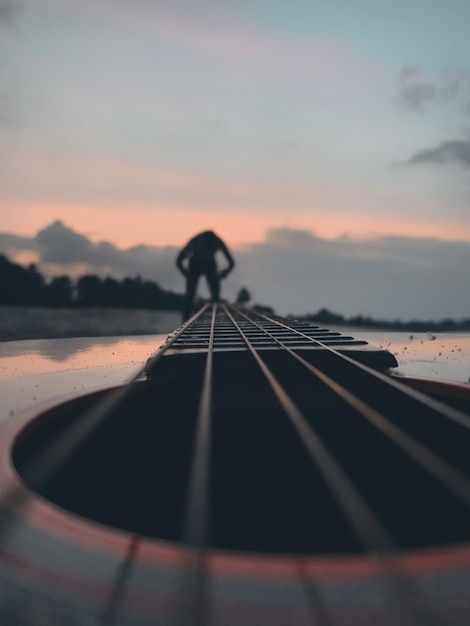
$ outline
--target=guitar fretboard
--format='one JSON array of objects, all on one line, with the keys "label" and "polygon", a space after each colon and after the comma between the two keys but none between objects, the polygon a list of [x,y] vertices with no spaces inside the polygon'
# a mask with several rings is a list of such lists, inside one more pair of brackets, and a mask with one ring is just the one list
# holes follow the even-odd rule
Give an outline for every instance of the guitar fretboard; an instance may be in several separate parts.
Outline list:
[{"label": "guitar fretboard", "polygon": [[[372,346],[367,342],[342,333],[315,325],[307,321],[266,315],[259,312],[226,305],[219,305],[216,310],[212,326],[212,309],[208,306],[192,321],[169,338],[171,345],[165,355],[207,354],[210,345],[211,352],[227,353],[227,360],[235,358],[233,352],[246,351],[251,347],[257,351],[273,351],[284,352],[288,349],[294,349],[315,363],[326,365],[331,361],[332,349],[338,353],[352,358],[373,368],[382,369],[397,367],[396,359],[389,351]],[[341,360],[336,360],[336,367],[341,366]],[[211,329],[213,332],[211,344]]]}]

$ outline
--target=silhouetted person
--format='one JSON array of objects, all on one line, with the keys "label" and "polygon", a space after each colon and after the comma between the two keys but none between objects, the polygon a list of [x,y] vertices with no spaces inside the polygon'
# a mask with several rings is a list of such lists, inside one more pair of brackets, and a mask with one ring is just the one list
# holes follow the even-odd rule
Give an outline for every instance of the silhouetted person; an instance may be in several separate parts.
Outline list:
[{"label": "silhouetted person", "polygon": [[[205,275],[212,299],[215,302],[219,301],[220,291],[220,280],[226,277],[232,270],[234,266],[234,261],[225,243],[211,231],[205,231],[192,238],[180,252],[176,261],[177,267],[186,278],[186,301],[183,315],[185,320],[189,319],[200,276]],[[219,272],[216,263],[215,256],[218,251],[222,252],[228,263],[227,268]],[[186,259],[189,261],[184,265]]]}]

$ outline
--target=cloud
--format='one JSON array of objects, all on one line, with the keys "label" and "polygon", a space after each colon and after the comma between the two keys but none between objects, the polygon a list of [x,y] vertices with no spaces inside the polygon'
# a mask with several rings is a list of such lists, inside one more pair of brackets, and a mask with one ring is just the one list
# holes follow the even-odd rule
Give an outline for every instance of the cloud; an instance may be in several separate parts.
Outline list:
[{"label": "cloud", "polygon": [[470,71],[453,66],[444,69],[434,78],[427,78],[420,66],[405,66],[398,74],[398,101],[405,109],[422,112],[432,105],[449,103],[456,104],[464,114],[470,110]]},{"label": "cloud", "polygon": [[[457,67],[449,67],[444,69],[433,79],[426,78],[422,69],[418,66],[407,66],[402,69],[399,75],[399,102],[407,109],[421,112],[425,111],[432,106],[448,104],[458,107],[461,114],[470,115],[470,71]],[[470,136],[459,139],[447,139],[436,145],[418,150],[411,157],[405,161],[404,165],[435,164],[452,164],[466,168],[470,167]]]},{"label": "cloud", "polygon": [[248,287],[256,300],[270,304],[281,313],[300,313],[315,311],[324,306],[347,315],[363,314],[386,319],[439,319],[447,317],[466,317],[470,308],[470,294],[466,286],[468,269],[470,262],[470,244],[401,237],[386,237],[366,241],[341,239],[330,241],[314,238],[305,246],[290,245],[293,239],[289,228],[269,233],[265,242],[250,247],[238,260],[238,275],[234,273],[240,283]]},{"label": "cloud", "polygon": [[71,229],[66,227],[61,221],[57,220],[52,224],[39,232],[36,236],[36,241],[42,253],[42,260],[47,263],[68,264],[82,262],[89,259],[92,262],[96,263],[98,259],[94,257],[94,246],[86,237],[75,232]]},{"label": "cloud", "polygon": [[10,27],[15,21],[15,20],[22,9],[22,3],[18,0],[0,0],[0,26],[6,27]]},{"label": "cloud", "polygon": [[400,72],[398,76],[399,90],[398,98],[400,103],[409,109],[414,110],[423,111],[425,104],[431,102],[435,99],[437,90],[436,86],[430,82],[422,80],[421,75],[421,69],[417,66],[405,66]]},{"label": "cloud", "polygon": [[61,267],[61,271],[74,270],[77,266],[84,272],[97,273],[101,275],[110,274],[119,277],[138,274],[161,283],[169,288],[174,288],[177,284],[177,277],[174,270],[174,262],[178,249],[171,247],[135,246],[123,251],[107,241],[93,242],[84,235],[78,233],[58,220],[37,233],[34,241],[40,252],[40,261],[55,272]]},{"label": "cloud", "polygon": [[406,163],[412,165],[430,163],[434,163],[438,164],[449,163],[457,164],[465,168],[470,168],[470,139],[465,139],[461,140],[449,140],[441,143],[434,147],[421,150],[414,154]]},{"label": "cloud", "polygon": [[[441,319],[447,317],[466,318],[470,309],[470,292],[468,288],[468,268],[470,264],[470,243],[406,237],[384,237],[367,240],[341,239],[327,240],[314,236],[309,231],[281,228],[268,231],[265,241],[233,250],[236,261],[236,269],[223,284],[223,296],[233,300],[241,286],[249,288],[255,302],[272,305],[280,314],[314,312],[323,306],[348,316],[360,313],[386,319]],[[68,272],[78,264],[83,271],[118,277],[139,275],[159,283],[162,287],[182,291],[185,283],[175,268],[176,247],[136,246],[122,251],[107,241],[95,243],[60,222],[55,222],[40,232],[35,239],[23,241],[25,246],[36,245],[40,250],[40,267],[43,272],[52,269],[57,273]],[[199,287],[201,295],[207,293],[204,284]]]},{"label": "cloud", "polygon": [[0,233],[0,251],[8,252],[10,250],[18,250],[37,251],[38,247],[36,243],[33,239],[26,237],[8,233]]}]

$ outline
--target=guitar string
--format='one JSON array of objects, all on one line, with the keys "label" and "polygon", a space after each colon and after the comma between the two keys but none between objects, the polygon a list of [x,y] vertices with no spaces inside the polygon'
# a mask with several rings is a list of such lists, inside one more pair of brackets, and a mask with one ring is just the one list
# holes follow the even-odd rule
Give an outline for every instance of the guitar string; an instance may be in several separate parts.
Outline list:
[{"label": "guitar string", "polygon": [[351,511],[351,518],[353,525],[363,544],[368,544],[372,550],[385,547],[390,548],[391,544],[386,537],[386,532],[359,495],[357,491],[326,449],[298,408],[253,346],[228,309],[224,307],[226,314],[236,328],[270,385],[272,390],[291,420],[313,458],[321,468],[322,472],[338,498],[342,508]]},{"label": "guitar string", "polygon": [[[115,576],[109,595],[107,605],[101,617],[100,626],[114,626],[119,617],[119,612],[139,546],[142,540],[142,535],[136,534],[130,541],[126,555]],[[204,605],[203,600],[206,596],[205,585],[205,576],[204,555],[200,553],[196,557],[196,563],[192,557],[189,567],[184,570],[190,573],[189,585],[186,585],[185,590],[189,589],[190,606],[200,618],[199,623],[204,626]],[[204,531],[204,522],[200,519],[204,514],[206,504],[202,506],[196,502],[188,506],[188,511],[195,511],[189,518],[197,521],[194,528],[190,528],[185,532],[186,543],[198,546],[202,546],[205,542],[203,535]],[[212,356],[213,339],[209,346],[208,361],[211,365],[206,365],[206,370],[201,397],[198,419],[199,424],[207,422],[210,411]],[[194,464],[197,468],[193,475],[204,476],[203,465],[208,454],[203,448],[205,444],[200,442],[202,438],[200,432],[196,452],[199,458]],[[188,323],[174,338],[171,344],[202,315],[208,307],[203,310]],[[158,360],[159,351],[149,359],[145,367],[146,370]],[[188,594],[183,592],[181,606],[187,601]],[[200,485],[202,481],[197,479],[196,485]],[[211,323],[211,335],[213,335],[212,329],[214,322]],[[213,319],[214,317],[214,304],[213,306]]]},{"label": "guitar string", "polygon": [[[80,420],[75,420],[69,424],[61,435],[44,448],[38,452],[27,462],[22,470],[22,474],[27,484],[33,484],[38,488],[44,485],[56,475],[65,463],[69,461],[96,429],[127,397],[143,374],[158,361],[169,348],[173,345],[192,323],[203,315],[207,308],[207,303],[195,315],[169,336],[165,342],[149,359],[146,364],[137,371],[127,383],[113,389],[109,392],[89,409],[85,410],[80,416]],[[19,483],[6,487],[0,497],[2,507],[0,511],[0,540],[4,536],[13,520],[12,510],[20,511],[27,506],[33,494]]]},{"label": "guitar string", "polygon": [[[297,411],[293,404],[284,392],[249,341],[229,311],[227,306],[223,305],[224,312],[238,332],[256,361],[258,365],[270,384],[275,395],[280,401],[289,417],[292,419],[290,411]],[[326,608],[321,600],[321,595],[313,581],[309,579],[309,584],[307,586],[305,577],[299,576],[302,585],[306,592],[308,603],[315,626],[328,626],[331,622],[326,612]],[[381,531],[377,523],[377,529],[374,521],[366,510],[359,512],[367,518],[364,522],[368,531],[372,533],[377,532],[381,534]],[[327,458],[324,463],[329,467],[324,471],[334,474],[332,481],[337,481],[342,482],[345,477],[341,475],[336,475],[335,468],[332,468]],[[313,451],[314,455],[320,454],[322,457],[322,449]],[[287,402],[289,408],[284,407],[284,402]],[[313,441],[313,446],[315,449],[317,441]],[[361,520],[359,526],[361,529],[363,524]],[[340,492],[344,491],[341,485]],[[355,499],[352,506],[356,505]],[[361,503],[358,508],[361,509]]]},{"label": "guitar string", "polygon": [[129,542],[125,557],[118,568],[114,577],[113,583],[111,587],[106,605],[99,620],[100,626],[113,626],[116,624],[125,592],[132,570],[137,553],[141,543],[142,537],[140,534],[134,534]]},{"label": "guitar string", "polygon": [[258,312],[253,312],[258,316],[275,325],[286,329],[321,347],[346,362],[362,370],[366,373],[375,378],[433,410],[443,416],[457,423],[463,427],[470,430],[470,416],[431,397],[422,393],[415,389],[408,387],[384,374],[354,359],[326,344],[304,333],[293,327]]},{"label": "guitar string", "polygon": [[314,618],[313,622],[314,626],[334,626],[334,622],[329,614],[325,600],[317,585],[308,572],[305,558],[299,556],[294,563],[298,573],[298,579],[300,580],[305,592],[312,616]]},{"label": "guitar string", "polygon": [[[319,602],[319,595],[318,593],[315,595],[312,589],[313,585],[311,581],[309,581],[309,584],[304,585],[308,598],[310,607],[312,611],[316,616],[316,618],[314,621],[315,626],[331,626],[331,621],[326,618],[325,610],[319,607],[314,611],[313,602],[313,598],[316,597]],[[204,624],[201,620],[196,618],[190,624],[196,626],[200,626]],[[187,602],[187,594],[182,597],[181,605]],[[211,336],[210,341],[210,350],[212,353],[213,347],[213,339]],[[184,623],[185,625],[189,622],[185,621]]]},{"label": "guitar string", "polygon": [[470,480],[458,470],[413,437],[394,424],[382,414],[374,409],[351,392],[306,360],[260,325],[252,320],[240,311],[240,315],[254,324],[327,386],[358,413],[390,439],[403,451],[444,486],[467,506],[470,508]]},{"label": "guitar string", "polygon": [[[44,486],[47,482],[56,476],[63,467],[104,421],[127,397],[143,374],[159,360],[163,355],[195,321],[204,314],[209,305],[207,302],[200,310],[173,333],[168,336],[165,342],[132,377],[127,383],[110,391],[106,396],[80,415],[80,420],[69,425],[62,435],[28,461],[22,473],[28,475],[36,487]],[[16,514],[26,510],[30,504],[33,494],[29,489],[24,488],[20,482],[6,487],[0,497],[0,542],[6,543],[8,539],[8,534],[18,522]],[[124,566],[127,576],[133,562],[128,562],[129,547],[123,562],[119,567],[110,588],[109,598],[116,603],[116,611],[110,614],[110,618],[117,620],[117,611],[120,605],[119,599],[125,590],[126,580],[120,573]],[[135,557],[136,551],[131,551],[132,561]]]},{"label": "guitar string", "polygon": [[[431,608],[426,600],[420,596],[412,583],[405,575],[401,567],[392,554],[396,547],[384,526],[380,523],[368,505],[325,446],[313,428],[308,422],[261,357],[231,314],[227,306],[223,305],[225,312],[239,333],[270,385],[273,392],[291,421],[312,459],[320,470],[347,519],[354,529],[358,538],[366,550],[380,556],[383,569],[395,600],[399,600],[399,606],[406,611],[406,617],[410,617],[413,623],[424,626],[441,625],[434,607]],[[397,605],[393,602],[390,611]]]},{"label": "guitar string", "polygon": [[206,549],[209,535],[208,518],[210,460],[211,439],[210,434],[212,414],[213,354],[215,327],[217,311],[217,303],[212,303],[209,341],[196,424],[196,433],[189,479],[183,538],[186,548],[186,561],[184,569],[185,574],[182,584],[177,610],[177,624],[184,626],[204,626],[209,620],[208,574]]},{"label": "guitar string", "polygon": [[[316,626],[330,626],[331,622],[327,618],[324,609],[320,610],[320,608],[315,609],[312,601],[315,596],[319,603],[319,594],[314,595],[312,588],[314,586],[310,580],[308,587],[306,583],[304,586],[306,590],[312,612],[318,617],[314,622]],[[185,624],[183,625],[189,624],[192,626],[204,626],[205,622],[201,618],[201,612],[194,612],[194,616],[198,615],[198,617],[193,618],[193,621],[186,620],[180,623]],[[211,334],[209,341],[209,352],[212,353],[213,349],[213,333],[212,331],[213,325],[212,323]],[[187,594],[184,594],[180,605],[185,605],[187,602]],[[193,590],[197,591],[199,585],[193,585]],[[207,389],[208,386],[206,382],[207,378],[202,386]],[[206,391],[206,395],[203,390],[201,398],[208,395]],[[194,593],[190,595],[193,599],[191,604],[194,603]],[[207,511],[206,507],[200,507],[204,512]],[[186,544],[191,543],[187,539]],[[190,565],[195,566],[192,562]],[[189,506],[187,510],[191,510]],[[207,618],[207,614],[203,617]],[[198,524],[200,528],[202,525]]]}]

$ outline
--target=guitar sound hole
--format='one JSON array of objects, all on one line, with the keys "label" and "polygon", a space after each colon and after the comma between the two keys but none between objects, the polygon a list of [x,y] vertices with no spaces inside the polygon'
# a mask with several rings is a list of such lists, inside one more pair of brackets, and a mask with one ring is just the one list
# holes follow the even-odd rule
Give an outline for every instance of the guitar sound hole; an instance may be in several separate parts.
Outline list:
[{"label": "guitar sound hole", "polygon": [[[108,392],[93,394],[45,413],[20,435],[13,450],[13,462],[27,484],[49,500],[74,513],[106,525],[158,539],[182,542],[202,373],[186,379],[183,389],[180,382],[141,382],[52,477],[39,483],[28,474],[29,461],[45,451],[52,442],[60,442],[68,426],[78,420]],[[221,549],[276,553],[326,554],[355,553],[362,551],[347,517],[260,373],[246,372],[229,382],[215,378],[210,443],[208,533],[210,546]],[[370,424],[341,403],[340,399],[309,376],[307,383],[298,374],[285,384],[322,440],[397,544],[406,549],[464,541],[469,538],[470,518],[465,507]],[[446,449],[454,437],[453,460],[468,472],[468,441],[463,443],[452,425],[434,434]],[[413,415],[410,428],[419,428],[419,416]],[[439,428],[428,421],[426,431]]]}]

